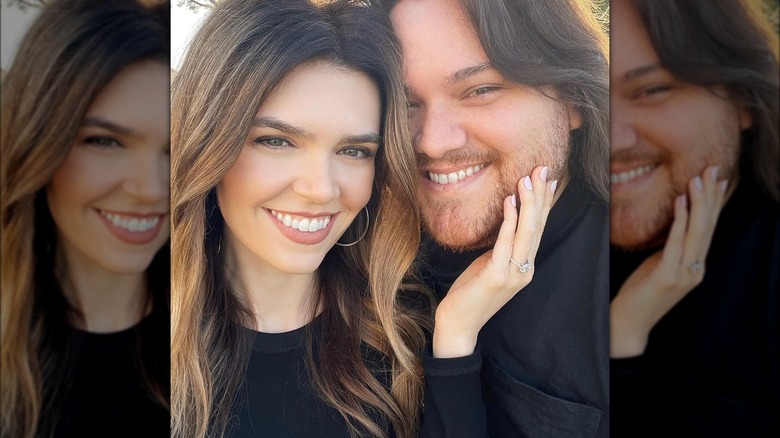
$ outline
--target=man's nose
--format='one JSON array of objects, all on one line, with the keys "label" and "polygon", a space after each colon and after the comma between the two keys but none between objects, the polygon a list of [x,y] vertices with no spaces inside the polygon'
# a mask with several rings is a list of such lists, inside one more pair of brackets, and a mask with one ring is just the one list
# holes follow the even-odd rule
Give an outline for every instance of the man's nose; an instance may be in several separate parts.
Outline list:
[{"label": "man's nose", "polygon": [[416,153],[425,155],[432,159],[441,159],[447,152],[466,147],[468,135],[457,114],[451,109],[443,105],[426,108],[417,109],[418,115],[412,117],[412,129],[414,149]]},{"label": "man's nose", "polygon": [[617,103],[613,99],[610,117],[610,145],[612,153],[633,147],[637,145],[639,139],[639,135],[636,126],[636,114],[632,111]]}]

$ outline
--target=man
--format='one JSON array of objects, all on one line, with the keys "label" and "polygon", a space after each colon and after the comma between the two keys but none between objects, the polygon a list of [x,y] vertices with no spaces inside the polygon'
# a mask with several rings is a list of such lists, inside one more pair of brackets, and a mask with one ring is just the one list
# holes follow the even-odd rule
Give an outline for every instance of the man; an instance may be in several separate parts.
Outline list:
[{"label": "man", "polygon": [[[431,284],[442,301],[437,312],[433,346],[426,359],[426,394],[423,431],[425,436],[500,437],[531,436],[608,436],[608,275],[607,144],[608,79],[604,37],[586,4],[564,0],[513,1],[402,0],[384,3],[401,43],[410,108],[410,128],[421,171],[419,179],[419,198],[427,235],[424,252],[429,264]],[[455,348],[441,349],[436,336],[445,328],[441,309],[451,306],[455,294],[447,294],[451,284],[476,258],[494,246],[503,217],[502,199],[518,190],[518,180],[528,175],[560,181],[536,257],[532,261],[533,281],[507,301],[474,336],[476,343],[467,336]],[[473,307],[481,307],[486,300],[478,300]]]},{"label": "man", "polygon": [[780,188],[778,124],[779,113],[777,37],[761,14],[759,2],[690,0],[684,2],[620,0],[612,2],[612,45],[611,244],[611,282],[614,298],[611,304],[611,378],[612,436],[730,436],[749,437],[780,436]]}]

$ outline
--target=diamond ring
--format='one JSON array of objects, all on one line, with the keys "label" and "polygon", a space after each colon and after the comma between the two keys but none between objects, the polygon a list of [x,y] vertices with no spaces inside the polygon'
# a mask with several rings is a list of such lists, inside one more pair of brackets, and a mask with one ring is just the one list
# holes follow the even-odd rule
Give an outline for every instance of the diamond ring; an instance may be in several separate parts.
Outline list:
[{"label": "diamond ring", "polygon": [[510,261],[518,267],[521,273],[524,273],[529,271],[533,268],[532,267],[531,263],[527,260],[523,263],[522,264],[514,259],[510,257]]},{"label": "diamond ring", "polygon": [[696,259],[695,261],[689,264],[688,263],[688,268],[691,273],[693,274],[697,274],[702,269],[703,265],[701,259]]}]

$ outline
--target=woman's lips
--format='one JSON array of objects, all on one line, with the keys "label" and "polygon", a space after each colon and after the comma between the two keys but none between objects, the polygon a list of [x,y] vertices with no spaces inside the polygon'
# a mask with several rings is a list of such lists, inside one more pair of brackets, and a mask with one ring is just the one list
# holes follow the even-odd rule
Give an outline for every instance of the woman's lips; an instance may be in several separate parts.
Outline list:
[{"label": "woman's lips", "polygon": [[330,214],[323,213],[319,215],[310,217],[311,215],[303,216],[299,214],[289,213],[273,210],[265,209],[276,226],[285,237],[297,243],[306,244],[318,244],[325,240],[331,231],[334,220],[340,213]]},{"label": "woman's lips", "polygon": [[140,214],[138,213],[118,212],[96,209],[98,216],[110,232],[121,241],[129,244],[140,245],[147,244],[156,238],[162,228],[164,221],[167,217],[167,213]]}]

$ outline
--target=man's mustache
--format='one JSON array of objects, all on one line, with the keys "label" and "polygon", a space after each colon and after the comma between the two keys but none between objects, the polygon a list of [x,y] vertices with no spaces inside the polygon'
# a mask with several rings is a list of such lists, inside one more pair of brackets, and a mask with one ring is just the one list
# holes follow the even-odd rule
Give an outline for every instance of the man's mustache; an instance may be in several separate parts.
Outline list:
[{"label": "man's mustache", "polygon": [[444,163],[455,166],[468,165],[472,165],[478,163],[490,163],[497,160],[497,153],[488,151],[464,150],[460,149],[446,152],[441,158],[433,159],[423,153],[417,153],[415,154],[418,167],[423,168]]},{"label": "man's mustache", "polygon": [[663,160],[665,158],[664,154],[659,151],[651,150],[647,148],[639,147],[632,147],[634,148],[620,150],[611,154],[610,159],[610,164],[629,164],[636,163],[655,162]]}]

